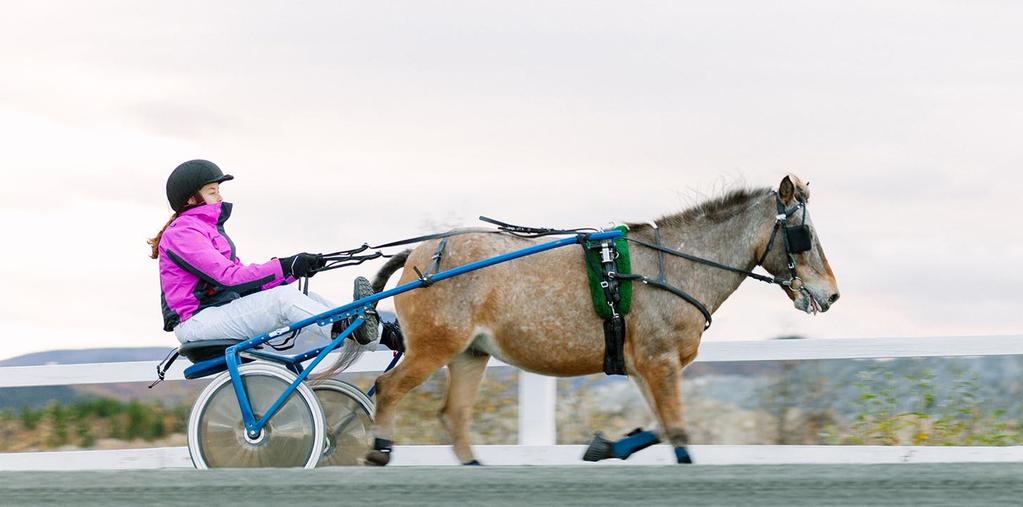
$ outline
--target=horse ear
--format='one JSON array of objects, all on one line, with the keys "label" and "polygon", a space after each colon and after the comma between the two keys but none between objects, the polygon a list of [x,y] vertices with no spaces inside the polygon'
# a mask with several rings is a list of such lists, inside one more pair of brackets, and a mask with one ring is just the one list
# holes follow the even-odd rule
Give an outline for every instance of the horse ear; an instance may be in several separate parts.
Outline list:
[{"label": "horse ear", "polygon": [[794,201],[796,188],[791,176],[789,175],[784,177],[779,186],[778,193],[779,197],[783,203],[787,206],[791,204]]}]

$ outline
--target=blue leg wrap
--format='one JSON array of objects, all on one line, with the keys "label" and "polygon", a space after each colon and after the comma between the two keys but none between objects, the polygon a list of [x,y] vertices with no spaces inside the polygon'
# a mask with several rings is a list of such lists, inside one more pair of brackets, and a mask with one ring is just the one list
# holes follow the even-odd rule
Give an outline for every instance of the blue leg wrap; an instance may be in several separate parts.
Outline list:
[{"label": "blue leg wrap", "polygon": [[693,462],[686,448],[684,447],[679,447],[675,449],[675,454],[677,459],[677,463],[682,464],[689,464]]},{"label": "blue leg wrap", "polygon": [[659,442],[658,437],[652,431],[641,431],[613,443],[611,448],[612,454],[615,458],[626,459],[632,454],[646,448]]}]

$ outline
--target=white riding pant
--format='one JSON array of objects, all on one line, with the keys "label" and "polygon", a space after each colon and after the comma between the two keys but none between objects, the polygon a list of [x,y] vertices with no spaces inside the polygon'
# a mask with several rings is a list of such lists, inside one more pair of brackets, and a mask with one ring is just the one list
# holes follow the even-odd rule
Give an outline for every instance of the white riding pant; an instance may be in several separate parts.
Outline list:
[{"label": "white riding pant", "polygon": [[[292,286],[282,285],[239,298],[225,305],[207,308],[202,310],[174,328],[175,335],[182,343],[199,340],[226,339],[246,340],[324,312],[336,306],[331,302],[312,292],[306,295]],[[321,326],[313,324],[302,329],[299,334],[300,338],[312,339],[323,344],[330,343],[331,326]]]}]

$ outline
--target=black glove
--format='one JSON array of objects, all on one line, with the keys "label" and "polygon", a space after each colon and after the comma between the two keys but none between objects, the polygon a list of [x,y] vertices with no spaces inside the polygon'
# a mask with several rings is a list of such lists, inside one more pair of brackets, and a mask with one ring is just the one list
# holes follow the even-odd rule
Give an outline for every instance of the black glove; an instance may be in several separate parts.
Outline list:
[{"label": "black glove", "polygon": [[317,254],[301,253],[289,257],[279,258],[284,276],[305,277],[310,277],[319,269],[324,267],[326,263],[323,256]]}]

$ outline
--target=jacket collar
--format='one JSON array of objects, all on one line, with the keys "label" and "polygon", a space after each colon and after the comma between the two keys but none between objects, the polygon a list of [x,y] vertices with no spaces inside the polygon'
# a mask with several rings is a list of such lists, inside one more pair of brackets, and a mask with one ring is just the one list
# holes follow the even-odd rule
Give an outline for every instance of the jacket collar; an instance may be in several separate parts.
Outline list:
[{"label": "jacket collar", "polygon": [[188,216],[197,218],[211,225],[218,226],[223,225],[230,217],[233,206],[230,202],[222,202],[221,203],[211,204],[196,207],[185,211],[179,216]]}]

